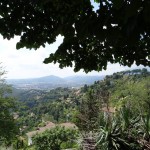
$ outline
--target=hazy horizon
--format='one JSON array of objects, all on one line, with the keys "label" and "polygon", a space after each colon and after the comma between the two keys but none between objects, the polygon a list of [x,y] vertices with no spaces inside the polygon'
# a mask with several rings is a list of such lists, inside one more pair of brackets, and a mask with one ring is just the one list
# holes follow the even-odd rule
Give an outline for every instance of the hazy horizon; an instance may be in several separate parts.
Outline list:
[{"label": "hazy horizon", "polygon": [[[112,74],[116,72],[111,72],[113,73],[108,74],[100,73],[93,73],[89,74],[91,73],[87,74],[75,73],[70,75],[62,76],[60,76],[56,74],[55,75],[53,74],[46,75],[42,76],[38,76],[34,77],[33,76],[29,77],[19,78],[8,78],[6,73],[6,76],[5,74],[6,79],[11,79],[9,80],[13,79],[11,80],[16,79],[32,79],[45,77],[54,76],[61,78],[74,77],[79,77],[77,76],[84,77],[89,76],[87,77],[94,76],[98,76],[102,77],[100,76],[112,75]],[[143,67],[134,67],[136,68],[132,67],[134,68],[121,69],[123,70],[115,71],[118,72],[123,71],[136,69],[139,68],[145,68]]]}]

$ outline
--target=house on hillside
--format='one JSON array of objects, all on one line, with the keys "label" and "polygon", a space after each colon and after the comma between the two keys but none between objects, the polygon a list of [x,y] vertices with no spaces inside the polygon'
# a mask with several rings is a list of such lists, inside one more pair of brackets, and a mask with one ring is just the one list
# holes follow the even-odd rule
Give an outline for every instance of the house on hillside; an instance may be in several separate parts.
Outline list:
[{"label": "house on hillside", "polygon": [[[42,127],[39,127],[38,130],[29,132],[26,134],[28,139],[28,146],[32,145],[33,141],[32,143],[32,137],[36,135],[37,134],[43,133],[45,131],[53,128],[56,127],[56,126],[57,125],[51,122],[47,122],[46,126]],[[77,129],[76,125],[72,123],[68,122],[65,123],[57,124],[59,126],[67,128]]]}]

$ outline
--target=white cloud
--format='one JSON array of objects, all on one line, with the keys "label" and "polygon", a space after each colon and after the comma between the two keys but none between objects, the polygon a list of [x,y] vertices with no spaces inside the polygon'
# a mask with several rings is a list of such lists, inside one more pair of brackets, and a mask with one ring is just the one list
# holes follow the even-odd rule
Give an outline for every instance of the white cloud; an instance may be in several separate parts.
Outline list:
[{"label": "white cloud", "polygon": [[[31,78],[45,76],[52,75],[56,75],[62,77],[73,75],[84,75],[86,74],[82,71],[81,71],[75,74],[73,70],[73,68],[69,68],[59,69],[59,65],[57,64],[43,64],[43,60],[47,57],[49,56],[49,54],[54,52],[61,43],[63,39],[59,36],[54,44],[50,45],[46,45],[46,48],[41,48],[35,51],[36,50],[30,50],[23,48],[25,49],[16,50],[16,43],[19,39],[19,37],[15,37],[15,38],[9,41],[7,40],[3,40],[3,39],[0,35],[0,61],[5,68],[6,71],[8,71],[7,78]],[[102,75],[111,74],[115,72],[123,70],[128,69],[128,67],[119,66],[119,64],[110,65],[109,63],[107,71],[98,72],[94,71],[90,73],[87,74],[90,75]]]}]

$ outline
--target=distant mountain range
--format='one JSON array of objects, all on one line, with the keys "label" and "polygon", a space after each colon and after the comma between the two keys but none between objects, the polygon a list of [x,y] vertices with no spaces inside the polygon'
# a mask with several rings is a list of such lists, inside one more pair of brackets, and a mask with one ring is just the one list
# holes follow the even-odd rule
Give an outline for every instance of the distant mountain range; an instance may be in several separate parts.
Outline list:
[{"label": "distant mountain range", "polygon": [[7,79],[7,83],[12,85],[13,87],[23,89],[50,89],[60,87],[80,87],[86,84],[88,85],[92,84],[96,81],[101,80],[105,77],[103,76],[71,76],[63,78],[57,76],[49,75],[51,76],[47,76],[38,78],[20,79]]}]

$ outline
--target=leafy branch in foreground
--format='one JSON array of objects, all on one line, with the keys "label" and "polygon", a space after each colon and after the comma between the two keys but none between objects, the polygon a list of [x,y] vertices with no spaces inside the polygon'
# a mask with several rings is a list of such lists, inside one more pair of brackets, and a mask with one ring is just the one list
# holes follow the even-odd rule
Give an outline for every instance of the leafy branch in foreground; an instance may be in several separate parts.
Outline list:
[{"label": "leafy branch in foreground", "polygon": [[117,0],[95,0],[98,7],[96,11],[93,9],[93,5],[90,0],[75,0],[65,1],[59,0],[55,1],[51,0],[24,0],[26,1],[18,0],[14,1],[6,0],[0,0],[0,34],[5,38],[10,39],[14,37],[15,35],[20,36],[20,41],[16,44],[16,48],[19,49],[25,47],[30,49],[32,48],[37,49],[41,46],[45,47],[46,43],[51,44],[56,41],[59,34],[64,38],[62,43],[58,48],[55,53],[50,54],[48,58],[45,59],[44,63],[59,63],[59,67],[62,68],[70,66],[70,67],[74,66],[74,71],[78,71],[82,68],[85,72],[89,72],[93,70],[99,71],[107,68],[108,63],[118,63],[125,66],[131,66],[132,64],[150,66],[150,16],[149,18],[150,10],[150,2],[147,0],[123,0],[125,1]]}]

